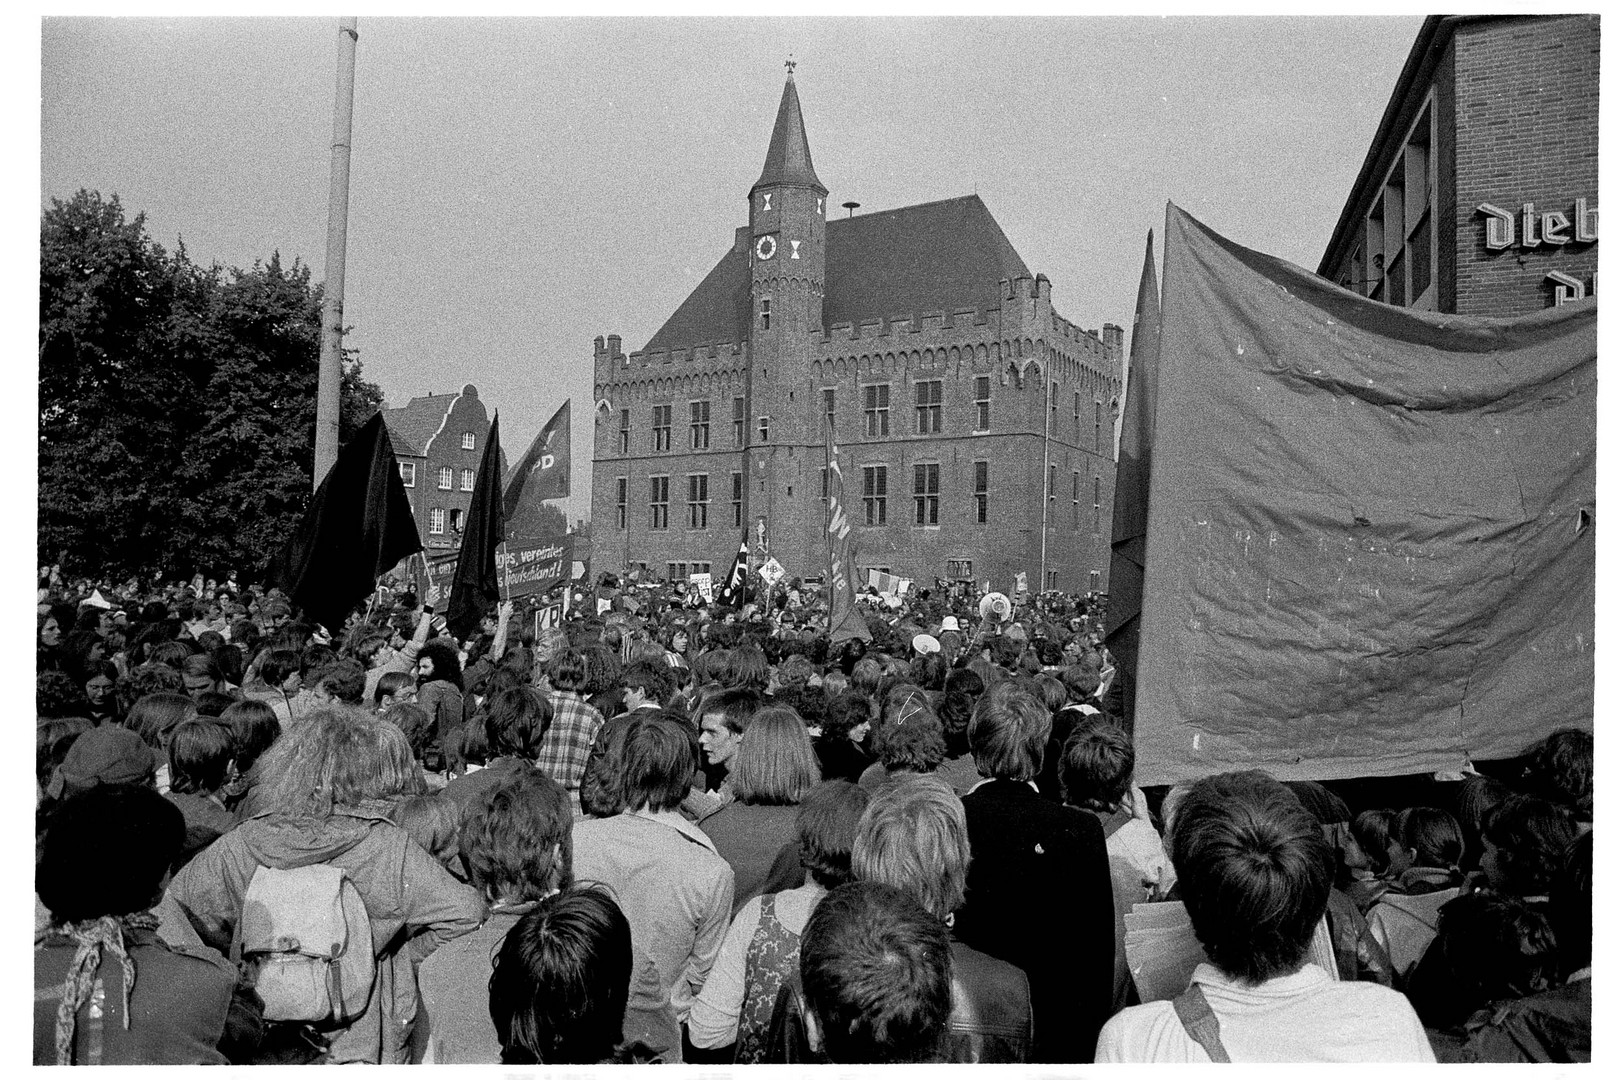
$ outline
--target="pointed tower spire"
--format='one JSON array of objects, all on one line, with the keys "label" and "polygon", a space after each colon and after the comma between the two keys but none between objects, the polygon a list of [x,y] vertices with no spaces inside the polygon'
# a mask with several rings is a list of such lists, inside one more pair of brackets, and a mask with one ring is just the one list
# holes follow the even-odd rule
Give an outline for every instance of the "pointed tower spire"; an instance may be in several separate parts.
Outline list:
[{"label": "pointed tower spire", "polygon": [[828,191],[815,174],[804,126],[802,112],[793,77],[794,61],[789,60],[787,77],[762,174],[750,190],[750,195],[762,187],[788,185],[812,188],[824,196]]}]

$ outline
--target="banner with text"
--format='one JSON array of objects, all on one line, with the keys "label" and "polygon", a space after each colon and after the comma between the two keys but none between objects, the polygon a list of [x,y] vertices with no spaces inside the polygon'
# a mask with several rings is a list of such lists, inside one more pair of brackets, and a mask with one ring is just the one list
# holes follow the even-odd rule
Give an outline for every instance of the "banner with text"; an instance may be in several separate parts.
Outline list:
[{"label": "banner with text", "polygon": [[572,568],[572,536],[510,541],[497,552],[497,572],[505,597],[515,598],[543,592],[567,580]]}]

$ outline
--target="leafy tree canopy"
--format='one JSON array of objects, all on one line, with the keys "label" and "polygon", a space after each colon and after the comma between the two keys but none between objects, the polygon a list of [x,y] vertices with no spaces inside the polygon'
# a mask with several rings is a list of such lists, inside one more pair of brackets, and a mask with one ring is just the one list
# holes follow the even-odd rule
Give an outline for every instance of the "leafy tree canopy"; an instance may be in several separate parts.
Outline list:
[{"label": "leafy tree canopy", "polygon": [[[128,220],[117,198],[82,190],[68,201],[54,200],[42,216],[40,317],[39,552],[42,564],[64,557],[73,570],[93,575],[238,569],[251,578],[261,572],[294,528],[310,496],[322,297],[306,265],[283,267],[277,254],[247,270],[196,266],[181,245],[171,254],[148,237],[143,214]],[[345,440],[381,406],[381,390],[363,378],[359,359],[345,353],[339,433]]]}]

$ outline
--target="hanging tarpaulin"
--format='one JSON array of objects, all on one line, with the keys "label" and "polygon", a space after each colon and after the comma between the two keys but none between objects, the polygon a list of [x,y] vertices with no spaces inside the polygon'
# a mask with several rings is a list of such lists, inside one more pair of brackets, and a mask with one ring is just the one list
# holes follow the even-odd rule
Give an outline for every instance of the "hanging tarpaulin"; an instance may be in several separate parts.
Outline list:
[{"label": "hanging tarpaulin", "polygon": [[1554,728],[1593,722],[1596,305],[1588,300],[1509,321],[1398,309],[1365,299],[1289,263],[1231,244],[1171,205],[1167,210],[1160,373],[1148,525],[1136,718],[1138,780],[1157,785],[1236,768],[1264,768],[1285,779],[1416,773],[1512,755]]}]

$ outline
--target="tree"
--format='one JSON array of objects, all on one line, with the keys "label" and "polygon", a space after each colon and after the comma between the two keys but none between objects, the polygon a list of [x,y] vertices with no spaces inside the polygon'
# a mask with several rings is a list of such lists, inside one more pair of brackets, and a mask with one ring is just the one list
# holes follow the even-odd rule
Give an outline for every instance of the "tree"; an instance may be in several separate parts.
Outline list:
[{"label": "tree", "polygon": [[[117,199],[82,191],[67,203],[55,200],[42,222],[40,385],[40,549],[42,562],[66,549],[71,561],[90,573],[235,568],[255,577],[294,528],[312,489],[314,402],[318,370],[321,292],[301,262],[284,269],[277,254],[247,270],[197,267],[180,247],[172,257],[146,236],[143,215],[127,222]],[[344,359],[340,436],[347,439],[381,405],[381,389],[363,379],[359,362],[351,354]]]},{"label": "tree", "polygon": [[42,563],[64,548],[83,563],[123,568],[151,561],[163,548],[177,492],[174,477],[194,415],[201,376],[194,351],[171,348],[176,278],[168,255],[145,236],[143,215],[127,222],[118,200],[82,191],[66,204],[56,199],[45,214],[41,235],[39,541]]}]

